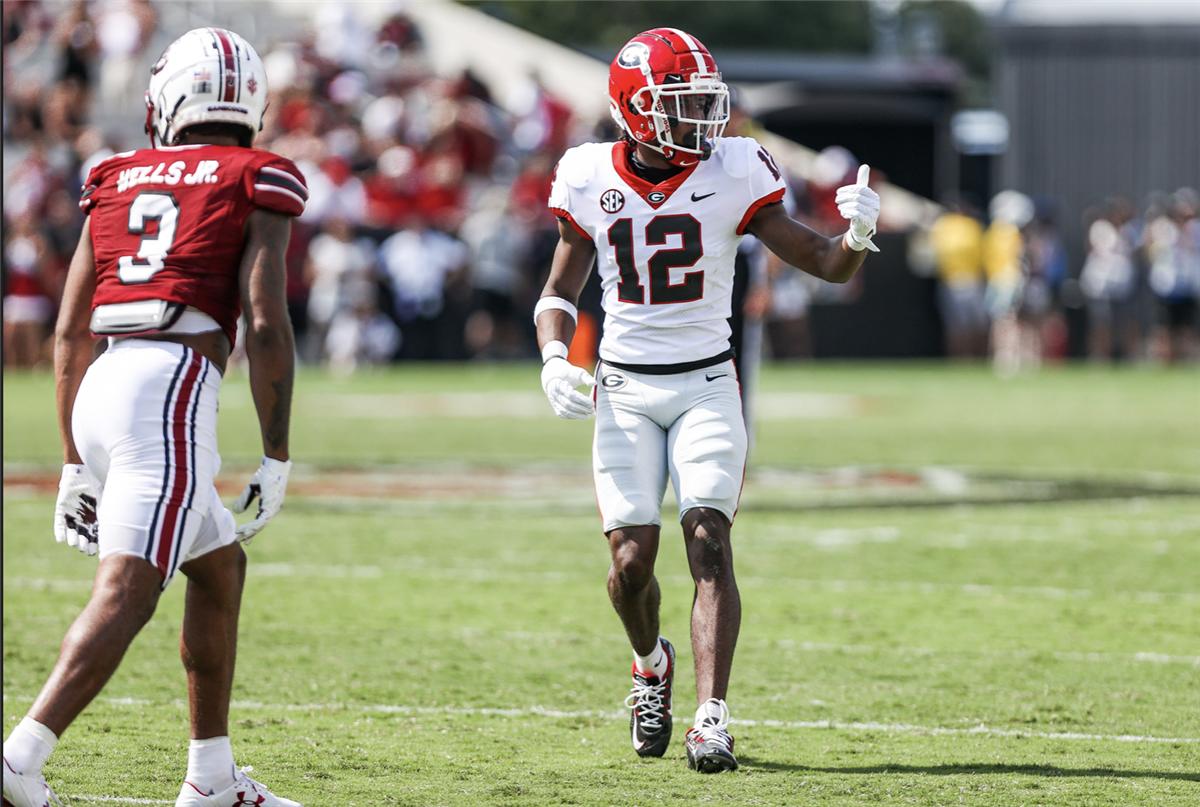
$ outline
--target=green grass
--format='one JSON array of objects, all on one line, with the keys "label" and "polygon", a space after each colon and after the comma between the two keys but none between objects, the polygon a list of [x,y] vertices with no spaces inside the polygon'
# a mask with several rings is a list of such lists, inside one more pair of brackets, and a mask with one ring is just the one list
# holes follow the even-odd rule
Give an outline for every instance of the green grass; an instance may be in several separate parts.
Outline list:
[{"label": "green grass", "polygon": [[[1193,371],[1065,369],[1001,383],[980,368],[890,365],[772,368],[763,377],[757,447],[734,537],[745,614],[730,699],[742,771],[701,778],[683,764],[681,726],[666,760],[638,760],[631,751],[620,704],[627,690],[628,648],[603,590],[607,561],[589,485],[589,427],[552,419],[529,366],[412,369],[340,380],[305,374],[298,385],[293,450],[299,464],[285,512],[252,546],[233,714],[234,752],[279,792],[310,805],[910,804],[915,805],[1196,805],[1200,800],[1200,497],[1200,454],[1200,382]],[[53,494],[26,483],[57,472],[58,452],[48,377],[7,375],[4,400],[4,714],[6,730],[21,716],[51,667],[62,633],[86,600],[93,562],[55,545],[48,533]],[[46,771],[61,795],[173,800],[186,766],[186,706],[176,644],[184,586],[175,584],[99,701],[67,733]],[[659,562],[665,631],[680,651],[676,712],[690,714],[694,694],[687,630],[691,591],[677,530],[668,527]],[[222,391],[223,481],[232,491],[259,454],[246,381],[235,372]]]}]

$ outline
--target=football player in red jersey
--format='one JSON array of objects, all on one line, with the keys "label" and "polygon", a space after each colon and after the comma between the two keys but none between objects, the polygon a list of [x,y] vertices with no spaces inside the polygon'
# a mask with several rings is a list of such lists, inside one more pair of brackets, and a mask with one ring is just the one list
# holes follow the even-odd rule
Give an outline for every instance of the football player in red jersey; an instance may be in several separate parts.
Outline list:
[{"label": "football player in red jersey", "polygon": [[[691,629],[699,706],[685,739],[688,764],[703,773],[737,768],[725,700],[742,611],[733,571],[730,532],[740,495],[747,444],[728,325],[736,249],[743,234],[751,233],[782,260],[824,280],[843,283],[855,274],[872,244],[880,204],[862,165],[857,183],[839,189],[836,201],[850,228],[830,239],[793,220],[783,208],[784,181],[772,157],[751,138],[721,137],[728,118],[728,90],[709,51],[694,36],[670,27],[638,34],[622,48],[610,66],[609,94],[613,117],[626,135],[619,143],[587,143],[567,151],[559,162],[549,204],[559,219],[560,237],[548,280],[534,314],[543,360],[542,385],[556,414],[565,418],[597,417],[592,460],[597,498],[612,558],[608,592],[632,645],[631,740],[639,756],[663,756],[672,734],[673,647],[659,633],[659,587],[654,575],[665,486],[669,478],[676,492],[687,557],[695,585]],[[575,328],[575,304],[595,260],[599,266],[606,317],[596,378],[565,359]],[[590,397],[575,388],[595,385]]]},{"label": "football player in red jersey", "polygon": [[[226,807],[237,804],[289,807],[298,803],[279,797],[235,767],[228,734],[228,715],[246,558],[240,543],[256,534],[281,507],[290,467],[288,440],[293,374],[293,336],[285,305],[284,257],[293,218],[303,211],[307,193],[303,176],[289,160],[251,147],[267,104],[266,75],[257,53],[241,36],[219,28],[192,30],[170,45],[150,72],[147,125],[152,148],[114,155],[93,168],[82,191],[81,207],[88,216],[67,279],[55,340],[58,413],[65,458],[54,522],[55,538],[100,559],[90,600],[65,637],[57,664],[29,712],[3,744],[5,805],[40,807],[55,799],[41,772],[60,735],[102,689],[178,569],[188,579],[180,651],[187,674],[192,736],[186,778],[175,804],[190,807]],[[262,432],[263,461],[234,507],[241,511],[257,498],[257,515],[239,527],[216,495],[218,389],[243,309],[250,382]],[[108,337],[108,349],[93,362],[94,336]]]}]

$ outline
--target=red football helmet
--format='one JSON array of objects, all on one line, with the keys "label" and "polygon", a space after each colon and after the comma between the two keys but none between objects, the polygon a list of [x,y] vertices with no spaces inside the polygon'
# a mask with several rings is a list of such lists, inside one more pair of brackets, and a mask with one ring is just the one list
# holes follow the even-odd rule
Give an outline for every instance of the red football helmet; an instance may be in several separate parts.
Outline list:
[{"label": "red football helmet", "polygon": [[[712,150],[711,139],[721,135],[729,119],[729,92],[708,49],[696,38],[676,28],[658,28],[638,34],[624,45],[610,66],[609,89],[610,107],[614,120],[633,139],[659,152],[672,164],[685,167],[707,158]],[[672,127],[692,127],[679,132],[680,140],[676,143]]]}]

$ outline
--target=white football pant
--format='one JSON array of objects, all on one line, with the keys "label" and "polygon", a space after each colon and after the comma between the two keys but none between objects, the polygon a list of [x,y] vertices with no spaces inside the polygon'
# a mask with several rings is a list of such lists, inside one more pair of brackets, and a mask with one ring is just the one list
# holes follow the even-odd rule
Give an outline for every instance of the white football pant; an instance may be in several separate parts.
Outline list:
[{"label": "white football pant", "polygon": [[217,402],[221,379],[218,369],[202,355],[176,342],[128,338],[116,340],[87,370],[73,408],[72,429],[76,446],[85,464],[103,484],[98,509],[99,558],[117,553],[141,556],[158,569],[165,589],[180,564],[235,542],[235,519],[220,501],[213,483],[220,466],[216,434]]},{"label": "white football pant", "polygon": [[666,376],[631,372],[600,363],[596,375],[596,424],[593,451],[593,469],[597,499],[605,533],[621,526],[660,525],[662,503],[668,473],[678,501],[680,517],[695,506],[716,509],[732,522],[736,513],[742,485],[747,451],[747,438],[733,360],[705,368]]}]

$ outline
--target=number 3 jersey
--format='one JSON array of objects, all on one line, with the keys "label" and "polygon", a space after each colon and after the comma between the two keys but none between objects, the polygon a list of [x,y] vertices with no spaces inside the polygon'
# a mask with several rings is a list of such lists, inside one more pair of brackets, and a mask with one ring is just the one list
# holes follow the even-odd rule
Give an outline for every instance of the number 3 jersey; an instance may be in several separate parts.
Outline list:
[{"label": "number 3 jersey", "polygon": [[247,218],[256,207],[294,217],[303,212],[308,193],[302,174],[290,160],[262,150],[232,146],[190,145],[122,152],[93,167],[82,190],[80,208],[88,215],[97,276],[92,306],[159,300],[196,308],[216,321],[233,344],[241,309],[239,275]]},{"label": "number 3 jersey", "polygon": [[786,188],[772,157],[753,138],[717,138],[710,157],[656,185],[635,175],[628,165],[630,143],[588,143],[568,150],[558,163],[549,201],[550,210],[595,244],[606,318],[599,354],[603,360],[632,365],[683,365],[727,353],[736,250],[750,220],[762,206],[782,200]]}]

